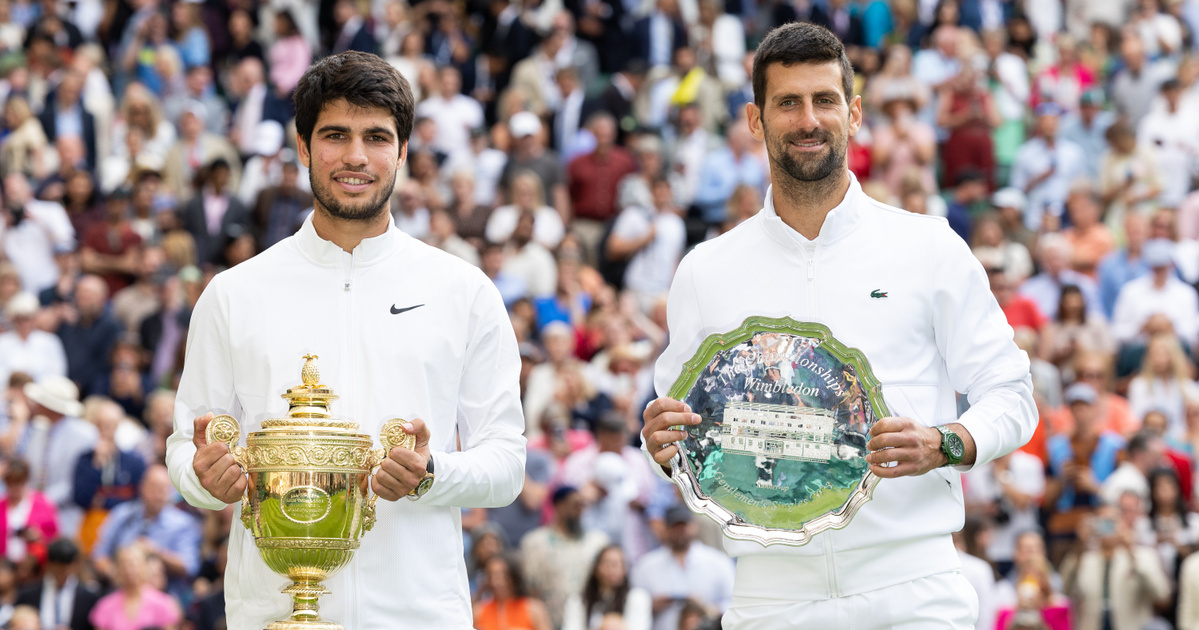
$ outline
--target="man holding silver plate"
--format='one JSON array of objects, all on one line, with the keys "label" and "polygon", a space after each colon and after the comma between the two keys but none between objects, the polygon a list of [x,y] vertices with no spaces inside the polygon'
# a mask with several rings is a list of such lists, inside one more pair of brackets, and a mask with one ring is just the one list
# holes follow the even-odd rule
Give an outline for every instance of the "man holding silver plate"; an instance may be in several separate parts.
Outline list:
[{"label": "man holding silver plate", "polygon": [[[772,31],[758,48],[753,65],[754,102],[745,106],[751,133],[766,144],[773,182],[763,210],[728,233],[696,247],[680,264],[668,298],[669,345],[656,365],[655,385],[660,397],[645,409],[644,448],[660,473],[672,472],[689,506],[721,523],[727,552],[737,559],[733,601],[723,620],[725,630],[778,630],[788,628],[973,629],[978,612],[977,596],[961,574],[951,536],[964,522],[960,471],[1015,450],[1031,437],[1037,421],[1027,360],[992,295],[983,268],[943,219],[914,215],[869,199],[847,167],[846,148],[862,121],[861,99],[853,95],[853,73],[841,42],[826,28],[795,22]],[[958,418],[955,391],[966,395],[971,407]]]},{"label": "man holding silver plate", "polygon": [[[524,479],[525,442],[518,387],[519,357],[514,333],[497,289],[477,268],[403,234],[394,226],[388,207],[413,123],[413,96],[406,79],[376,55],[348,52],[324,58],[306,71],[295,92],[298,154],[310,173],[315,209],[297,233],[248,261],[214,277],[193,312],[167,459],[172,481],[190,504],[214,510],[242,500],[241,522],[232,527],[225,585],[227,626],[233,630],[317,630],[470,629],[473,623],[462,548],[460,508],[504,506],[516,499]],[[342,419],[329,415],[334,398]]]}]

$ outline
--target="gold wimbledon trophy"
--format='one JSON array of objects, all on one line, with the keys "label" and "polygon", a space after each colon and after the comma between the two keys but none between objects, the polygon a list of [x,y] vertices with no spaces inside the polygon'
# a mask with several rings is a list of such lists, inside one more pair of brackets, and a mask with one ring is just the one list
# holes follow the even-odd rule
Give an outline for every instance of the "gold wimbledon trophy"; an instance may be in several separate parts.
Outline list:
[{"label": "gold wimbledon trophy", "polygon": [[342,625],[321,619],[318,610],[318,597],[331,592],[321,582],[349,562],[362,534],[374,527],[376,495],[368,493],[370,476],[394,446],[413,449],[415,438],[402,430],[403,419],[388,419],[381,432],[382,449],[374,449],[372,437],[359,433],[357,423],[331,418],[328,404],[336,398],[331,389],[320,383],[314,355],[305,355],[301,384],[281,396],[289,401],[288,417],[264,420],[261,431],[250,433],[245,448],[237,445],[240,435],[239,421],[227,415],[216,416],[206,427],[207,442],[224,442],[248,476],[248,485],[242,500],[241,522],[251,531],[264,562],[275,572],[293,580],[282,592],[292,595],[294,609],[288,618],[270,623],[265,630],[344,630]]}]

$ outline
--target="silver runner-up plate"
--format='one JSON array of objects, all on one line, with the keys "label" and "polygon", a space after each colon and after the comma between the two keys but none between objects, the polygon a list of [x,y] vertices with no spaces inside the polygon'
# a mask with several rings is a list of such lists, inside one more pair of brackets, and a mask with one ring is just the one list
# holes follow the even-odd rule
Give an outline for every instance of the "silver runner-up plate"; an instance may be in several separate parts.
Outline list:
[{"label": "silver runner-up plate", "polygon": [[844,527],[871,495],[878,481],[865,460],[870,429],[877,419],[889,416],[877,381],[864,354],[837,341],[826,326],[783,318],[750,317],[734,331],[709,336],[686,364],[668,396],[684,402],[703,419],[698,425],[682,427],[687,433],[671,463],[672,475],[690,509],[713,518],[730,538],[764,544],[804,545],[822,531]]}]

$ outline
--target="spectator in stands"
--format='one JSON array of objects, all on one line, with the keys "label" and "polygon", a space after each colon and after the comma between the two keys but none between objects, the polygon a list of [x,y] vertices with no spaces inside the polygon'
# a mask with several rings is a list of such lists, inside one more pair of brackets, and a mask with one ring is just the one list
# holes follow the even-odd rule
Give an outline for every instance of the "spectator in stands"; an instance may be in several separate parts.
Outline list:
[{"label": "spectator in stands", "polygon": [[513,177],[510,188],[511,203],[495,208],[487,219],[484,236],[489,242],[506,243],[512,236],[521,215],[530,215],[533,219],[533,240],[548,250],[556,248],[565,234],[565,228],[561,217],[557,211],[545,204],[545,200],[541,195],[543,187],[535,172],[525,171]]},{"label": "spectator in stands", "polygon": [[915,117],[919,107],[916,96],[906,88],[897,86],[890,91],[881,94],[881,108],[886,121],[880,120],[873,128],[872,158],[874,167],[881,170],[879,177],[893,193],[898,191],[902,179],[915,169],[919,172],[919,179],[925,190],[931,191],[937,189],[934,171],[937,155],[937,143],[934,127]]},{"label": "spectator in stands", "polygon": [[649,630],[652,623],[652,602],[649,593],[643,589],[630,586],[629,578],[629,564],[623,551],[616,545],[608,545],[597,555],[582,591],[571,596],[567,602],[562,630],[602,630],[604,621],[609,615],[619,615],[626,630]]},{"label": "spectator in stands", "polygon": [[1057,103],[1050,101],[1037,105],[1035,135],[1021,146],[1012,170],[1011,185],[1019,189],[1028,196],[1025,218],[1025,224],[1030,230],[1057,230],[1069,190],[1074,181],[1086,173],[1086,159],[1082,148],[1070,141],[1058,137],[1059,119],[1065,110]]},{"label": "spectator in stands", "polygon": [[52,376],[24,386],[24,393],[30,405],[30,417],[27,422],[18,422],[10,429],[18,435],[17,452],[28,460],[30,473],[30,487],[44,494],[57,509],[60,530],[65,536],[74,537],[79,530],[83,514],[73,501],[74,469],[62,463],[77,460],[82,453],[91,449],[97,440],[97,432],[94,426],[80,418],[84,408],[78,401],[78,390],[71,381],[61,377]]},{"label": "spectator in stands", "polygon": [[1041,272],[1024,282],[1019,288],[1019,292],[1033,300],[1044,315],[1051,318],[1056,318],[1063,286],[1070,285],[1078,286],[1085,299],[1088,314],[1101,318],[1103,312],[1094,280],[1069,268],[1073,256],[1072,247],[1064,236],[1057,232],[1045,234],[1038,239],[1037,248],[1038,260]]},{"label": "spectator in stands", "polygon": [[1096,280],[1098,263],[1115,248],[1116,242],[1110,230],[1101,221],[1102,207],[1096,191],[1088,184],[1076,184],[1071,190],[1066,201],[1066,212],[1071,225],[1061,232],[1071,245],[1073,257],[1070,265],[1074,270]]},{"label": "spectator in stands", "polygon": [[1173,244],[1163,239],[1152,239],[1143,247],[1143,259],[1151,274],[1127,282],[1120,290],[1113,315],[1113,334],[1122,345],[1143,344],[1148,336],[1160,332],[1173,332],[1186,347],[1193,347],[1199,335],[1199,297],[1194,288],[1183,283],[1173,272]]},{"label": "spectator in stands", "polygon": [[616,120],[609,114],[600,111],[586,120],[586,126],[596,140],[595,150],[575,158],[568,167],[567,175],[572,213],[572,228],[583,246],[588,261],[593,263],[600,258],[599,248],[607,222],[614,218],[619,210],[617,203],[618,185],[624,177],[636,171],[637,167],[633,157],[625,148],[616,145]]},{"label": "spectator in stands", "polygon": [[[1016,540],[1014,560],[1009,569],[1001,572],[1002,576],[996,587],[998,611],[997,627],[1012,630],[1019,628],[1031,628],[1065,630],[1071,629],[1069,603],[1062,592],[1062,581],[1046,555],[1045,546],[1041,533],[1035,530],[1028,530],[1019,534]],[[1047,625],[1017,625],[1019,617],[1033,613],[1034,617],[1042,621]],[[1005,625],[1010,619],[1011,625]]]},{"label": "spectator in stands", "polygon": [[81,579],[84,562],[77,545],[67,538],[60,538],[49,543],[44,575],[41,579],[21,589],[16,602],[16,606],[29,607],[40,621],[36,628],[68,628],[72,630],[89,630],[95,627],[88,618],[102,595],[94,586]]},{"label": "spectator in stands", "polygon": [[1074,285],[1064,285],[1062,289],[1057,316],[1048,324],[1041,341],[1039,353],[1042,358],[1058,366],[1070,365],[1080,352],[1091,351],[1109,355],[1115,352],[1116,346],[1105,322],[1086,311],[1086,303],[1080,289]]},{"label": "spectator in stands", "polygon": [[1112,252],[1099,263],[1098,272],[1100,294],[1106,316],[1112,319],[1120,290],[1129,281],[1147,274],[1151,271],[1145,263],[1143,255],[1143,247],[1148,238],[1149,226],[1147,218],[1139,213],[1127,213],[1124,220],[1124,231],[1125,241],[1123,247]]},{"label": "spectator in stands", "polygon": [[1158,333],[1149,337],[1140,369],[1129,385],[1128,400],[1133,417],[1142,418],[1150,411],[1157,411],[1165,415],[1167,422],[1166,434],[1170,439],[1179,440],[1186,434],[1185,405],[1188,400],[1199,400],[1199,388],[1192,379],[1190,364],[1179,343],[1178,338],[1167,333]]},{"label": "spectator in stands", "polygon": [[761,194],[765,193],[768,178],[766,165],[752,150],[756,143],[746,124],[734,124],[727,132],[727,147],[709,154],[702,165],[701,182],[696,194],[695,204],[699,209],[702,217],[709,227],[715,227],[727,220],[726,206],[734,190],[741,185],[749,186]]},{"label": "spectator in stands", "polygon": [[230,240],[251,233],[251,220],[249,211],[235,194],[232,169],[229,162],[219,157],[202,170],[202,182],[195,194],[180,211],[183,226],[195,240],[197,251],[197,259],[200,264],[222,265],[227,263],[223,249]]},{"label": "spectator in stands", "polygon": [[1101,490],[1101,500],[1108,505],[1118,505],[1121,496],[1130,492],[1137,495],[1143,504],[1149,505],[1151,500],[1149,475],[1164,463],[1164,444],[1160,437],[1146,430],[1142,430],[1131,437],[1124,452],[1125,456],[1124,460],[1103,483]]},{"label": "spectator in stands", "polygon": [[4,306],[3,317],[12,326],[11,330],[0,334],[0,383],[7,383],[10,375],[15,372],[22,372],[37,380],[50,376],[66,377],[67,368],[66,358],[61,341],[57,336],[36,328],[36,317],[39,311],[39,302],[33,294],[21,292],[11,297]]},{"label": "spectator in stands", "polygon": [[266,56],[270,69],[270,81],[277,95],[289,97],[303,73],[312,62],[312,47],[302,35],[290,10],[285,9],[274,12],[275,40],[267,50]]},{"label": "spectator in stands", "polygon": [[66,352],[69,377],[80,385],[84,395],[90,394],[90,388],[97,378],[108,370],[111,353],[121,333],[121,325],[107,310],[108,291],[107,284],[98,276],[89,274],[81,277],[77,283],[72,300],[63,307],[65,314],[57,332]]},{"label": "spectator in stands", "polygon": [[4,105],[4,129],[6,133],[0,141],[0,176],[6,176],[11,173],[21,173],[39,180],[45,177],[51,170],[52,158],[49,141],[38,118],[34,116],[28,100],[21,95],[12,95]]},{"label": "spectator in stands", "polygon": [[60,204],[34,199],[29,180],[24,174],[12,173],[4,177],[4,200],[3,229],[0,233],[0,250],[15,267],[21,279],[21,286],[26,291],[36,294],[56,284],[60,271],[54,261],[55,250],[73,250],[76,236],[66,213]]},{"label": "spectator in stands", "polygon": [[4,509],[2,513],[4,528],[3,556],[16,565],[36,567],[46,560],[47,545],[59,535],[58,515],[54,505],[43,493],[28,487],[30,472],[28,463],[20,458],[14,458],[9,461],[3,476],[6,488],[2,503]]},{"label": "spectator in stands", "polygon": [[[1130,410],[1127,400],[1113,391],[1114,387],[1113,360],[1111,354],[1092,350],[1082,350],[1076,354],[1071,366],[1074,376],[1074,382],[1086,383],[1096,390],[1098,397],[1095,407],[1095,412],[1102,430],[1125,436],[1130,436],[1141,427],[1141,418],[1134,416]],[[1048,416],[1049,424],[1053,433],[1073,433],[1075,426],[1074,417],[1069,408],[1065,408]]]},{"label": "spectator in stands", "polygon": [[512,140],[512,151],[502,170],[499,182],[506,198],[511,199],[511,184],[517,173],[522,170],[530,170],[539,176],[543,189],[543,198],[565,217],[570,217],[570,198],[568,194],[563,172],[555,153],[545,148],[542,138],[543,128],[541,120],[537,115],[527,111],[514,113],[509,120],[508,127]]},{"label": "spectator in stands", "polygon": [[545,602],[555,627],[561,627],[567,599],[573,594],[580,592],[586,581],[588,571],[597,555],[609,542],[608,537],[598,531],[588,531],[583,528],[581,517],[586,504],[583,496],[578,489],[570,486],[561,486],[553,492],[552,499],[554,514],[551,522],[527,534],[521,543],[521,551],[525,571],[528,575],[530,592]]},{"label": "spectator in stands", "polygon": [[79,136],[84,141],[86,163],[89,170],[95,170],[98,163],[96,120],[94,114],[86,108],[82,99],[82,93],[84,77],[72,68],[66,68],[61,74],[58,85],[47,95],[46,104],[39,117],[48,141],[54,144],[60,136]]},{"label": "spectator in stands", "polygon": [[109,512],[118,505],[135,499],[147,465],[140,454],[134,451],[121,449],[116,442],[117,428],[125,418],[125,410],[111,400],[102,400],[98,403],[94,418],[99,435],[94,448],[80,455],[74,470],[73,501],[86,512],[79,538],[86,554],[95,542],[101,524]]},{"label": "spectator in stands", "polygon": [[1108,507],[1103,509],[1082,527],[1080,551],[1066,560],[1063,569],[1064,590],[1075,604],[1076,627],[1080,630],[1098,630],[1106,626],[1114,630],[1143,628],[1153,615],[1154,605],[1169,598],[1170,590],[1169,580],[1154,549],[1137,542],[1131,527],[1116,517],[1115,508]]},{"label": "spectator in stands", "polygon": [[142,239],[133,229],[131,224],[130,203],[131,192],[127,187],[111,192],[105,201],[103,221],[93,222],[82,234],[80,241],[81,269],[84,273],[97,275],[104,279],[108,287],[108,296],[113,295],[132,283],[141,251]]},{"label": "spectator in stands", "polygon": [[977,73],[971,65],[965,65],[947,85],[938,90],[936,124],[949,133],[941,149],[945,167],[942,176],[942,185],[948,187],[957,184],[959,173],[966,169],[973,168],[983,172],[988,190],[994,189],[995,159],[991,132],[1003,122],[990,94],[980,86]]},{"label": "spectator in stands", "polygon": [[[174,197],[182,203],[192,199],[199,192],[197,188],[204,179],[202,175],[204,168],[223,158],[230,172],[227,185],[230,190],[236,190],[240,179],[241,161],[234,146],[222,136],[204,130],[204,122],[207,118],[207,108],[200,103],[192,101],[184,110],[179,120],[180,135],[165,157],[163,176],[168,189]],[[241,142],[252,141],[251,137],[241,138]]]},{"label": "spectator in stands", "polygon": [[468,145],[470,130],[484,125],[484,115],[482,107],[475,99],[462,93],[462,79],[460,71],[455,66],[444,66],[437,70],[438,91],[419,103],[416,109],[416,115],[434,120],[437,131],[432,147],[446,155],[459,151]]},{"label": "spectator in stands", "polygon": [[486,580],[482,589],[492,597],[476,604],[473,624],[480,630],[505,630],[509,628],[527,628],[531,630],[550,630],[554,627],[545,603],[536,597],[529,595],[526,580],[520,567],[520,560],[502,555],[496,555],[486,562]]},{"label": "spectator in stands", "polygon": [[634,564],[630,578],[631,586],[646,590],[651,596],[654,615],[653,630],[672,630],[678,627],[685,600],[694,600],[723,612],[732,600],[733,572],[732,561],[724,552],[707,546],[696,540],[696,525],[690,510],[682,505],[667,509],[665,518],[666,532],[663,546],[647,554]]},{"label": "spectator in stands", "polygon": [[1124,29],[1121,33],[1119,46],[1121,62],[1123,66],[1111,79],[1110,92],[1118,113],[1125,117],[1135,130],[1147,113],[1162,83],[1169,79],[1174,69],[1168,60],[1153,61],[1147,51],[1147,45],[1141,35],[1134,29]]},{"label": "spectator in stands", "polygon": [[110,593],[99,600],[89,616],[89,621],[99,630],[129,630],[148,627],[176,627],[182,620],[182,612],[178,602],[168,594],[152,586],[149,561],[154,550],[144,549],[141,543],[134,542],[120,548],[117,552],[114,577],[120,589]]},{"label": "spectator in stands", "polygon": [[675,51],[688,45],[686,28],[680,14],[678,0],[657,0],[654,10],[634,23],[630,37],[631,41],[631,58],[645,60],[651,69],[656,69],[670,65]]},{"label": "spectator in stands", "polygon": [[1138,144],[1155,147],[1158,159],[1157,167],[1163,185],[1157,202],[1166,207],[1177,207],[1191,189],[1190,183],[1193,170],[1193,158],[1199,151],[1199,117],[1194,110],[1182,108],[1183,98],[1183,87],[1177,79],[1170,79],[1162,83],[1160,90],[1164,101],[1164,107],[1150,109],[1141,120],[1136,130]]},{"label": "spectator in stands", "polygon": [[165,466],[156,464],[147,468],[141,482],[137,499],[120,504],[110,511],[99,531],[99,536],[90,556],[99,575],[109,580],[121,580],[120,552],[132,545],[144,545],[144,552],[162,562],[168,578],[168,593],[182,597],[200,567],[199,546],[201,531],[196,518],[171,504],[173,489]]},{"label": "spectator in stands", "polygon": [[991,291],[1004,313],[1009,324],[1015,329],[1028,328],[1039,332],[1048,321],[1034,301],[1027,297],[1016,292],[1016,286],[1004,268],[993,267],[988,269],[988,277]]},{"label": "spectator in stands", "polygon": [[1001,218],[997,212],[984,212],[978,216],[974,222],[971,249],[986,268],[1003,268],[1009,277],[1017,286],[1032,275],[1033,269],[1032,259],[1028,249],[1022,244],[1008,238],[1004,230]]},{"label": "spectator in stands", "polygon": [[1105,109],[1106,96],[1102,88],[1092,88],[1082,92],[1077,110],[1072,110],[1062,118],[1060,137],[1075,143],[1083,149],[1087,168],[1087,177],[1096,182],[1100,175],[1100,161],[1107,147],[1106,131],[1116,120],[1116,113]]},{"label": "spectator in stands", "polygon": [[1100,486],[1115,469],[1118,456],[1126,442],[1120,435],[1103,429],[1096,407],[1100,397],[1096,389],[1088,383],[1075,383],[1065,390],[1065,399],[1073,419],[1073,432],[1059,433],[1050,437],[1047,444],[1049,472],[1053,476],[1047,481],[1044,501],[1046,506],[1052,506],[1047,526],[1053,557],[1058,558],[1064,545],[1074,540],[1080,522],[1100,505]]},{"label": "spectator in stands", "polygon": [[652,194],[650,207],[632,205],[625,207],[617,217],[606,243],[604,254],[608,260],[627,262],[622,283],[633,295],[642,311],[647,311],[652,303],[668,291],[670,282],[685,250],[687,234],[681,210],[674,204],[673,189],[668,179],[660,176],[651,181]]}]

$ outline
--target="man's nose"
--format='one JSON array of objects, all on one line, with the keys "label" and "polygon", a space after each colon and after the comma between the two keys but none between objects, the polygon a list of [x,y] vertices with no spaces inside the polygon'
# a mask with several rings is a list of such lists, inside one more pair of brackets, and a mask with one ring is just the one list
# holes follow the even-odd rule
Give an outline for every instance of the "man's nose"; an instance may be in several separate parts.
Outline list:
[{"label": "man's nose", "polygon": [[368,163],[368,159],[364,139],[360,138],[351,138],[347,151],[343,158],[346,164],[353,165],[364,165]]}]

